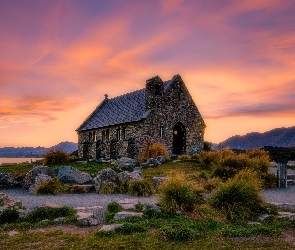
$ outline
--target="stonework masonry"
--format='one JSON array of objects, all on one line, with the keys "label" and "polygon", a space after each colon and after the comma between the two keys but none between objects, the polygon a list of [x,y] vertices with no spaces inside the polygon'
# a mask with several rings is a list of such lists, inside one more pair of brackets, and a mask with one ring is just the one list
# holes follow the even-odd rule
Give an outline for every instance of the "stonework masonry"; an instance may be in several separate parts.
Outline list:
[{"label": "stonework masonry", "polygon": [[[135,92],[130,93],[123,96],[108,100],[104,100],[98,107],[77,130],[79,147],[78,152],[80,158],[107,158],[117,159],[123,156],[137,158],[140,151],[147,143],[152,143],[156,142],[164,144],[167,148],[170,155],[189,154],[193,154],[203,150],[205,124],[197,108],[180,76],[176,75],[171,80],[164,82],[157,76],[147,80],[145,89],[141,90],[144,98],[135,98],[134,102],[143,102],[144,107],[142,118],[131,121],[126,118],[127,122],[118,124],[110,124],[107,126],[95,126],[95,122],[104,119],[100,113],[103,106],[108,102],[113,105],[117,105],[122,98],[129,98],[126,107],[118,107],[124,109],[128,109],[128,104],[133,101],[132,96]],[[109,110],[106,108],[103,115]],[[111,112],[107,115],[112,116]],[[131,112],[137,112],[136,109]],[[126,117],[130,114],[127,113]]]}]

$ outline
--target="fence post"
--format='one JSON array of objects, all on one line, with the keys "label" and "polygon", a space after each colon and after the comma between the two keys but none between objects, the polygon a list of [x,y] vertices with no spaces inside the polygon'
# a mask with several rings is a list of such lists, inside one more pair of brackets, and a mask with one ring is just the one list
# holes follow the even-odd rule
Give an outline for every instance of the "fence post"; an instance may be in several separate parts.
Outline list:
[{"label": "fence post", "polygon": [[286,188],[287,186],[287,166],[288,160],[285,158],[277,158],[278,169],[277,170],[277,184],[280,189],[281,187]]}]

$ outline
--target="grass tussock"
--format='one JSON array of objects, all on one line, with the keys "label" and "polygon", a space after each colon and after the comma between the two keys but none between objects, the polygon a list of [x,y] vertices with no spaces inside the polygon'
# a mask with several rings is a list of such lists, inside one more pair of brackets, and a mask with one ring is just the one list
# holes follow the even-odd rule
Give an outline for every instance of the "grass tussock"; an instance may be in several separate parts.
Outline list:
[{"label": "grass tussock", "polygon": [[143,148],[143,149],[140,153],[138,158],[140,162],[142,162],[146,161],[151,158],[156,158],[159,156],[165,156],[168,160],[169,158],[169,154],[165,145],[158,143],[153,143],[155,144],[149,143]]},{"label": "grass tussock", "polygon": [[175,211],[179,210],[186,211],[193,211],[196,206],[203,203],[204,199],[203,194],[205,192],[203,188],[192,183],[187,181],[184,175],[179,174],[179,175],[173,177],[168,179],[160,188],[160,204],[163,209],[167,211]]},{"label": "grass tussock", "polygon": [[261,182],[256,173],[249,171],[242,171],[222,185],[217,189],[215,193],[211,196],[210,201],[211,206],[222,211],[226,216],[227,220],[232,221],[239,222],[249,220],[260,214],[265,211],[264,202],[259,193],[261,185]]},{"label": "grass tussock", "polygon": [[69,160],[69,154],[62,150],[58,149],[56,150],[51,150],[45,154],[43,155],[44,161],[44,165],[48,165],[61,164],[67,163]]},{"label": "grass tussock", "polygon": [[39,185],[36,189],[36,194],[48,194],[55,195],[65,193],[75,193],[77,194],[86,193],[86,188],[82,186],[76,185],[71,186],[67,185],[62,185],[58,179],[58,178],[55,177]]}]

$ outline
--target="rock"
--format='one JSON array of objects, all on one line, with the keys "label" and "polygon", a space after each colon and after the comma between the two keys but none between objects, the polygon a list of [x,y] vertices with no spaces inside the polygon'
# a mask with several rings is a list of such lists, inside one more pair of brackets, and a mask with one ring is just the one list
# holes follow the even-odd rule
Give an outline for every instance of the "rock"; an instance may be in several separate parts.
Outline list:
[{"label": "rock", "polygon": [[10,208],[13,209],[19,210],[22,206],[22,204],[21,202],[17,200],[13,200],[9,198],[6,194],[0,192],[0,213],[5,210]]},{"label": "rock", "polygon": [[74,209],[78,212],[77,213],[81,212],[84,213],[88,213],[95,214],[96,218],[100,224],[103,223],[104,219],[105,209],[104,210],[103,206],[93,206],[89,207],[77,207]]},{"label": "rock", "polygon": [[8,232],[8,236],[13,237],[11,236],[17,235],[20,233],[14,230],[13,230]]},{"label": "rock", "polygon": [[19,184],[14,178],[11,174],[8,174],[0,170],[0,188],[14,188],[18,186],[19,186]]},{"label": "rock", "polygon": [[90,174],[81,172],[77,169],[70,166],[61,166],[57,168],[56,167],[55,171],[57,178],[64,184],[75,185],[92,184],[93,179],[92,178]]},{"label": "rock", "polygon": [[12,201],[11,200],[10,198],[9,200],[9,198],[6,194],[2,193],[0,193],[0,206],[2,206],[7,204]]},{"label": "rock", "polygon": [[174,163],[182,161],[180,160],[173,160],[172,162]]},{"label": "rock", "polygon": [[157,166],[161,164],[157,159],[151,158],[149,160],[148,158],[147,165],[149,166],[154,165],[152,166]]},{"label": "rock", "polygon": [[99,224],[99,221],[96,215],[92,213],[90,213],[78,212],[77,215],[77,220],[78,224],[80,224],[82,226],[95,226]]},{"label": "rock", "polygon": [[150,207],[150,209],[155,211],[159,213],[161,212],[161,211],[160,207],[155,204],[151,204]]},{"label": "rock", "polygon": [[138,199],[125,199],[118,201],[118,202],[124,210],[125,209],[135,209],[135,206],[139,203]]},{"label": "rock", "polygon": [[31,185],[35,184],[35,180],[37,176],[41,174],[46,175],[52,177],[54,177],[54,171],[50,168],[46,166],[34,166],[34,168],[29,171],[26,175],[23,182],[23,187],[27,189],[29,189]]},{"label": "rock", "polygon": [[153,177],[151,180],[154,185],[157,186],[161,185],[161,184],[167,180],[168,180],[168,177]]},{"label": "rock", "polygon": [[61,222],[66,218],[64,217],[59,217],[57,218],[56,218],[52,221],[57,222]]},{"label": "rock", "polygon": [[118,159],[118,168],[122,170],[132,171],[134,167],[136,167],[138,165],[138,161],[137,160],[126,157],[120,157],[122,158]]},{"label": "rock", "polygon": [[259,215],[258,221],[261,221],[262,222],[269,217],[271,216],[268,214],[264,214],[260,216]]},{"label": "rock", "polygon": [[100,171],[99,171],[95,178],[94,177],[93,182],[96,192],[99,192],[100,189],[103,184],[108,184],[114,187],[117,185],[117,175],[115,171],[109,168],[105,169],[104,169]]},{"label": "rock", "polygon": [[106,232],[113,231],[118,228],[124,225],[122,224],[112,224],[110,225],[103,225],[101,229],[98,231],[104,231]]},{"label": "rock", "polygon": [[115,165],[119,164],[118,163],[115,159],[111,159],[110,162],[110,164]]},{"label": "rock", "polygon": [[283,218],[290,219],[292,221],[294,221],[295,219],[295,213],[285,212],[278,212],[278,214],[277,218],[285,219]]},{"label": "rock", "polygon": [[63,207],[62,206],[58,204],[50,203],[45,203],[40,205],[36,208],[39,209],[37,208],[51,209],[55,209]]},{"label": "rock", "polygon": [[115,213],[114,220],[121,220],[126,218],[135,217],[140,217],[140,219],[143,215],[143,213],[134,212],[130,212],[122,211],[123,212],[118,212],[116,215]]},{"label": "rock", "polygon": [[157,158],[158,162],[162,163],[161,164],[166,162],[167,160],[168,159],[164,156],[158,156]]},{"label": "rock", "polygon": [[132,172],[124,171],[118,174],[118,178],[121,182],[133,180],[137,181],[139,180],[143,180],[143,176],[141,172],[136,171]]},{"label": "rock", "polygon": [[259,222],[248,222],[248,225],[261,225],[261,223]]},{"label": "rock", "polygon": [[284,203],[270,202],[270,204],[278,208],[287,209],[289,209],[294,210],[295,208],[295,204],[289,203]]},{"label": "rock", "polygon": [[48,175],[44,174],[40,174],[36,175],[33,183],[29,188],[29,192],[34,194],[35,192],[36,194],[36,190],[38,186],[45,182],[46,182],[53,178],[52,177]]}]

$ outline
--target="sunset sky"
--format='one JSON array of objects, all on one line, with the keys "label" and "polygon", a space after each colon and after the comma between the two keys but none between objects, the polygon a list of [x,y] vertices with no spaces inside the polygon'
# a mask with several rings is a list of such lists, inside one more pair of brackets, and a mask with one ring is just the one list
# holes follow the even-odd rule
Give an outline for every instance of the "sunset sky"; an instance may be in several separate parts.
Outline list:
[{"label": "sunset sky", "polygon": [[242,135],[254,131],[263,132],[274,128],[295,126],[295,1],[257,0],[85,0],[34,0],[0,0],[0,146],[51,146],[63,141],[77,142],[77,135],[75,130],[103,99],[106,92],[110,98],[145,87],[145,81],[158,74],[164,81],[171,79],[175,74],[180,74],[199,109],[207,126],[204,139],[217,143],[236,134]]}]

